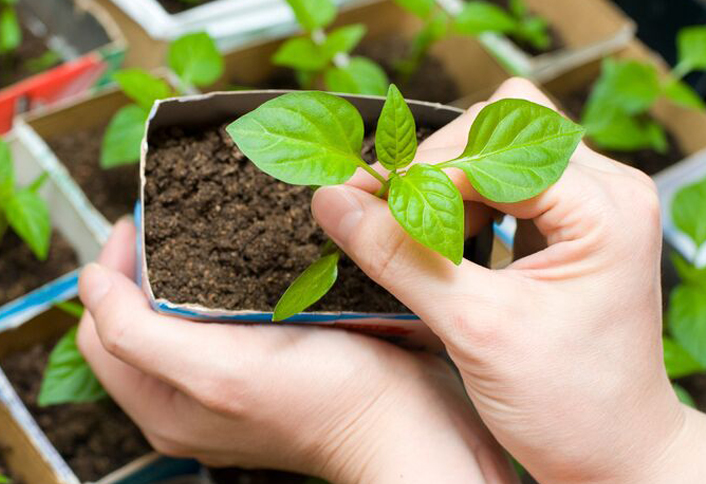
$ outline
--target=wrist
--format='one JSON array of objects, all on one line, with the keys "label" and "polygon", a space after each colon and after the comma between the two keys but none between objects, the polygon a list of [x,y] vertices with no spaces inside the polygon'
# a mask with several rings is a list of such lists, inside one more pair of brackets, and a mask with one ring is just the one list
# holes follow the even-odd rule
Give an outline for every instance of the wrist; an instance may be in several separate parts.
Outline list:
[{"label": "wrist", "polygon": [[[476,419],[465,394],[449,388],[446,382],[432,389],[423,376],[416,380],[423,383],[394,385],[361,414],[354,423],[326,446],[333,450],[320,469],[319,476],[338,484],[385,484],[398,482],[407,484],[435,482],[473,484],[489,482],[513,482],[514,474],[501,450],[489,433]],[[456,381],[453,386],[460,387]]]}]

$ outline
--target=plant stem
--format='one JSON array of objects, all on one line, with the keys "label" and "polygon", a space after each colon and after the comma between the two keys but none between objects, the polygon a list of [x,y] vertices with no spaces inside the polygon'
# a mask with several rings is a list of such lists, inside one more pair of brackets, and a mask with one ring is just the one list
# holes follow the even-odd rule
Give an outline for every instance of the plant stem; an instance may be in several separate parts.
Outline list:
[{"label": "plant stem", "polygon": [[386,185],[387,181],[384,177],[374,170],[371,166],[366,163],[361,159],[359,159],[355,162],[362,168],[372,176],[378,180],[381,184]]}]

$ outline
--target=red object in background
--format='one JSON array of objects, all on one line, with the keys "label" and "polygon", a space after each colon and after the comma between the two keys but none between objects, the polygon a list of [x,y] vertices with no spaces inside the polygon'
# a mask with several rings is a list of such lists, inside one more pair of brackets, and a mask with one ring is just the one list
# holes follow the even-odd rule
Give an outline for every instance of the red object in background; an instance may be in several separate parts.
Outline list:
[{"label": "red object in background", "polygon": [[42,106],[51,104],[87,90],[93,86],[106,69],[107,65],[98,53],[91,53],[73,61],[70,61],[44,72],[23,80],[6,88],[0,90],[0,134],[3,134],[11,129],[13,117],[17,114]]}]

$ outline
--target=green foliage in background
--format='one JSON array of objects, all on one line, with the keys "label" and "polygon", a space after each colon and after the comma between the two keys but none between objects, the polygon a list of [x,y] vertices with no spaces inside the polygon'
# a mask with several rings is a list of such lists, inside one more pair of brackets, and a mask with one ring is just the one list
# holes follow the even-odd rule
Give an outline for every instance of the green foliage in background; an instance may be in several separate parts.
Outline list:
[{"label": "green foliage in background", "polygon": [[22,41],[22,31],[19,23],[15,6],[18,0],[0,0],[0,55],[16,50],[20,45]]},{"label": "green foliage in background", "polygon": [[336,8],[332,0],[287,0],[299,24],[306,34],[304,36],[290,39],[282,44],[272,57],[272,61],[275,65],[287,67],[295,70],[299,83],[303,89],[313,89],[320,81],[328,91],[358,94],[385,95],[389,82],[386,75],[380,66],[366,57],[349,55],[366,35],[366,27],[361,24],[348,25],[326,32],[325,29],[335,20]]},{"label": "green foliage in background", "polygon": [[[361,157],[364,128],[363,120],[354,106],[344,99],[323,92],[304,92],[287,94],[269,101],[232,123],[227,130],[244,154],[261,170],[279,180],[296,185],[322,186],[343,184],[361,167],[382,183],[377,196],[386,196],[391,214],[413,239],[458,265],[462,262],[464,239],[464,205],[460,193],[443,169],[458,168],[464,172],[475,189],[489,199],[498,202],[516,202],[536,196],[558,180],[582,137],[584,129],[552,110],[524,100],[508,99],[491,104],[482,110],[470,130],[466,147],[460,157],[437,164],[411,164],[417,150],[416,127],[412,113],[396,86],[391,84],[377,124],[376,149],[381,164],[390,171],[386,177],[373,170]],[[272,319],[279,321],[301,312],[324,296],[335,282],[340,251],[330,240],[323,247],[320,258],[293,282],[276,306]]]},{"label": "green foliage in background", "polygon": [[600,148],[617,151],[633,151],[643,149],[651,149],[664,154],[669,148],[667,137],[662,126],[649,116],[649,111],[660,98],[666,98],[684,107],[702,111],[706,109],[703,101],[682,79],[685,75],[697,70],[706,70],[706,27],[688,27],[680,31],[677,38],[679,60],[677,65],[665,79],[661,79],[658,70],[653,64],[634,60],[605,59],[599,80],[595,83],[582,115],[582,124],[586,127],[589,138]]},{"label": "green foliage in background", "polygon": [[[670,295],[664,344],[665,367],[670,378],[677,379],[700,373],[706,372],[706,268],[698,268],[693,261],[687,261],[678,254],[672,253],[672,261],[681,280],[680,284],[672,290]],[[675,195],[671,208],[671,217],[676,227],[690,239],[698,250],[703,249],[706,239],[706,219],[703,215],[706,211],[706,178],[698,182],[683,188]],[[682,401],[693,406],[693,402],[684,389],[675,384],[675,388]]]},{"label": "green foliage in background", "polygon": [[105,169],[138,162],[140,157],[141,142],[144,135],[145,125],[154,102],[180,94],[196,86],[205,86],[213,83],[222,75],[224,67],[222,58],[213,39],[203,32],[198,32],[185,35],[175,40],[170,46],[168,54],[168,66],[178,77],[180,84],[179,92],[175,92],[167,82],[141,69],[124,69],[114,74],[114,79],[125,94],[134,102],[119,109],[108,124],[101,148],[101,166]]},{"label": "green foliage in background", "polygon": [[49,209],[46,203],[37,193],[47,178],[46,174],[42,174],[26,187],[18,187],[16,183],[12,155],[8,144],[0,138],[0,241],[9,227],[27,244],[38,260],[46,260],[48,253],[51,236],[51,223]]},{"label": "green foliage in background", "polygon": [[433,45],[453,32],[474,37],[487,32],[493,32],[510,36],[516,40],[541,51],[550,47],[551,41],[546,20],[531,14],[524,0],[511,0],[507,10],[486,1],[473,1],[465,2],[462,9],[454,16],[438,6],[436,0],[394,0],[397,4],[423,21],[423,26],[413,40],[406,58],[399,62],[398,71],[402,79],[407,79],[415,72]]},{"label": "green foliage in background", "polygon": [[[52,351],[44,374],[37,402],[41,407],[69,403],[85,403],[97,401],[106,398],[107,394],[78,349],[76,341],[78,327],[74,326],[59,341]],[[54,305],[78,320],[82,316],[84,309],[80,304],[68,301],[58,303]]]}]

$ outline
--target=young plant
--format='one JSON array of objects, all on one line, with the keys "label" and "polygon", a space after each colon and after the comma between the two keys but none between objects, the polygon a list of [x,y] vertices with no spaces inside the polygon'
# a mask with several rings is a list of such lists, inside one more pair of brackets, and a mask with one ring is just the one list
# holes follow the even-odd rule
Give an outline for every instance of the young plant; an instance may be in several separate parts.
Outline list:
[{"label": "young plant", "polygon": [[[90,367],[81,354],[76,343],[76,338],[78,327],[74,326],[59,341],[52,351],[45,371],[38,397],[38,405],[42,407],[68,403],[85,403],[97,401],[106,398],[107,394],[93,373]],[[80,304],[71,302],[60,302],[55,306],[77,319],[81,319],[84,309]]]},{"label": "young plant", "polygon": [[41,175],[26,187],[20,187],[16,186],[13,162],[11,153],[8,144],[0,139],[0,241],[9,227],[26,243],[37,259],[42,261],[47,259],[51,235],[51,223],[48,206],[45,202],[37,193],[47,178],[45,173]]},{"label": "young plant", "polygon": [[487,32],[493,32],[507,35],[521,43],[541,51],[548,49],[552,41],[547,28],[547,22],[542,18],[531,14],[524,0],[510,0],[508,11],[487,1],[459,2],[458,7],[454,15],[439,7],[436,0],[395,0],[398,5],[423,20],[423,26],[413,40],[407,56],[398,65],[398,72],[403,80],[408,78],[415,72],[433,45],[453,32],[474,37]]},{"label": "young plant", "polygon": [[[443,170],[447,168],[461,168],[478,193],[495,202],[516,202],[536,196],[559,179],[584,132],[582,128],[552,110],[524,100],[506,99],[487,106],[479,114],[470,130],[466,147],[458,158],[435,164],[412,164],[417,149],[416,126],[412,113],[396,86],[391,85],[378,121],[375,143],[378,160],[390,172],[386,175],[379,174],[361,159],[364,125],[360,114],[349,102],[331,94],[319,92],[304,92],[287,94],[269,101],[233,122],[227,130],[242,152],[261,170],[279,180],[296,185],[322,186],[343,184],[361,167],[380,182],[378,196],[387,198],[389,208],[394,218],[413,239],[457,264],[462,262],[464,239],[464,205],[460,193]],[[293,282],[276,305],[272,320],[280,321],[306,309],[326,294],[335,282],[341,250],[330,240],[322,247],[321,256]]]},{"label": "young plant", "polygon": [[385,95],[389,84],[387,76],[381,67],[371,60],[361,56],[350,56],[351,51],[359,44],[366,32],[365,26],[361,24],[349,25],[335,29],[327,34],[324,29],[334,21],[336,14],[336,7],[332,0],[287,0],[301,28],[306,32],[305,36],[288,40],[279,48],[272,58],[273,64],[294,69],[299,83],[303,89],[311,89],[319,82],[323,82],[325,89],[330,91],[359,94]]},{"label": "young plant", "polygon": [[649,116],[649,111],[661,97],[665,97],[682,106],[703,111],[706,107],[703,100],[681,79],[692,71],[706,70],[706,27],[688,27],[680,31],[677,37],[679,62],[665,79],[660,79],[659,72],[653,64],[634,60],[624,60],[606,59],[603,65],[601,75],[593,87],[582,115],[582,124],[586,127],[589,138],[600,148],[616,151],[633,151],[643,149],[651,149],[664,154],[669,148],[667,137],[663,128]]},{"label": "young plant", "polygon": [[135,68],[122,70],[114,74],[114,78],[123,91],[134,103],[123,107],[115,113],[108,126],[102,142],[100,165],[106,169],[139,162],[140,149],[147,119],[155,101],[168,98],[188,90],[195,86],[206,86],[216,81],[223,73],[223,60],[214,41],[204,32],[185,34],[171,44],[168,53],[168,65],[177,76],[180,82],[179,91],[175,92],[167,82],[141,69]]},{"label": "young plant", "polygon": [[2,474],[0,474],[0,484],[12,484],[12,481],[6,476]]},{"label": "young plant", "polygon": [[15,7],[17,0],[0,0],[0,57],[14,51],[19,47],[22,41],[22,31],[18,19]]},{"label": "young plant", "polygon": [[[706,372],[706,268],[696,267],[696,258],[706,243],[706,219],[703,215],[706,211],[706,178],[696,183],[685,187],[676,194],[671,207],[671,214],[674,225],[691,240],[697,249],[694,260],[688,261],[675,252],[672,255],[672,261],[681,279],[681,283],[671,291],[667,316],[667,331],[664,338],[665,365],[670,378],[675,379]],[[688,403],[688,393],[676,384],[678,394]]]}]

